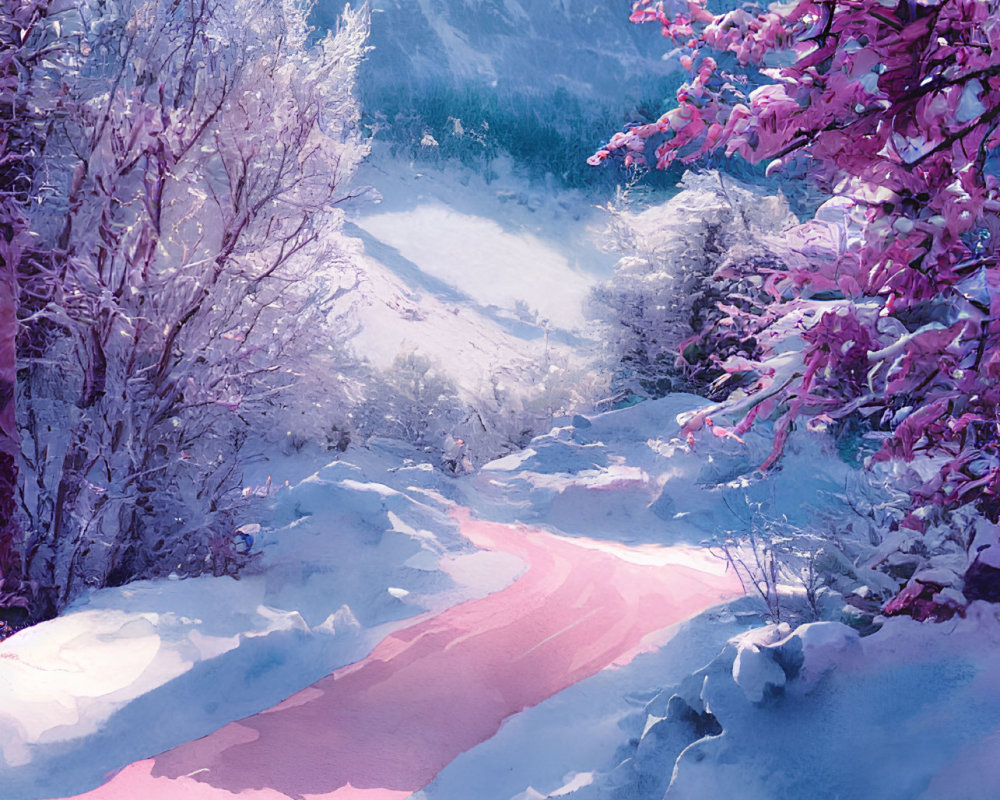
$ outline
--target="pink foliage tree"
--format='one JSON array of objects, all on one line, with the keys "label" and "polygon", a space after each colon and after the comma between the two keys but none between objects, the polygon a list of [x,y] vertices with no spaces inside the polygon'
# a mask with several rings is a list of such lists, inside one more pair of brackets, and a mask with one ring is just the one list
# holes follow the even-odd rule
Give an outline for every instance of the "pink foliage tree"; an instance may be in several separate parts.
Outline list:
[{"label": "pink foliage tree", "polygon": [[[718,316],[737,328],[750,329],[760,345],[757,360],[732,364],[730,370],[753,374],[739,429],[767,417],[775,422],[775,448],[765,467],[775,463],[794,421],[822,424],[861,414],[886,437],[874,460],[929,458],[934,474],[923,477],[903,526],[919,530],[956,508],[972,503],[995,524],[1000,518],[1000,314],[1000,191],[995,162],[1000,130],[1000,2],[988,0],[803,0],[790,5],[710,13],[703,2],[638,0],[631,19],[659,23],[692,77],[677,93],[677,106],[654,122],[619,132],[589,160],[595,165],[614,155],[630,163],[691,163],[713,150],[767,164],[767,173],[806,173],[834,198],[841,215],[842,240],[830,258],[795,257],[754,275],[765,303],[732,303]],[[798,317],[786,332],[801,337],[801,363],[792,373],[768,365],[767,332],[791,314]],[[817,224],[811,222],[780,245],[787,251],[803,244]],[[694,341],[711,340],[712,331],[703,331]]]}]

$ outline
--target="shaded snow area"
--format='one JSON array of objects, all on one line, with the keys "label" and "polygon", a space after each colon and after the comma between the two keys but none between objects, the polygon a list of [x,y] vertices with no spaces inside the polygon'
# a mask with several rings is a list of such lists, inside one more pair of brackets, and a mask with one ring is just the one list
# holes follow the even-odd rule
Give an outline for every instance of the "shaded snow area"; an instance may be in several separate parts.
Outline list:
[{"label": "shaded snow area", "polygon": [[[446,205],[422,204],[410,211],[388,212],[371,216],[361,222],[363,229],[380,241],[398,250],[402,257],[415,264],[426,274],[452,288],[463,300],[513,315],[520,300],[525,318],[547,320],[556,328],[571,331],[583,325],[582,307],[588,287],[572,269],[566,258],[533,235],[509,233],[491,219],[460,212]],[[441,231],[449,231],[449,236],[442,241]]]},{"label": "shaded snow area", "polygon": [[947,625],[925,625],[906,618],[890,618],[877,634],[861,638],[853,629],[835,622],[811,623],[790,632],[788,625],[760,628],[733,639],[708,665],[659,693],[621,723],[625,731],[640,731],[586,788],[562,794],[576,798],[703,798],[736,797],[757,800],[794,797],[827,798],[864,797],[984,800],[996,797],[998,775],[995,759],[1000,702],[997,698],[1000,621],[994,606],[976,602],[966,618]]}]

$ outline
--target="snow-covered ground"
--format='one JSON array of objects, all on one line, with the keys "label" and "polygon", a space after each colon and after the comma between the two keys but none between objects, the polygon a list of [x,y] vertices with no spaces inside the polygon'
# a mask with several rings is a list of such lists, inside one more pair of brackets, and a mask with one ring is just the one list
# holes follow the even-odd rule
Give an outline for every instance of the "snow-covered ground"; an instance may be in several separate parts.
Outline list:
[{"label": "snow-covered ground", "polygon": [[[397,454],[355,452],[350,459],[326,464],[330,456],[313,454],[314,474],[277,492],[254,547],[262,553],[255,567],[237,581],[227,577],[137,583],[93,593],[57,619],[22,632],[0,644],[0,764],[5,798],[62,796],[76,793],[100,781],[109,770],[209,732],[231,720],[268,707],[337,668],[362,658],[375,644],[416,615],[440,610],[507,585],[524,567],[515,557],[478,550],[461,537],[433,487],[442,479],[427,469],[400,466]],[[303,468],[278,457],[269,466],[276,486]],[[387,478],[401,489],[387,487]]]},{"label": "snow-covered ground", "polygon": [[[305,746],[290,733],[283,747],[278,720],[332,692],[349,690],[360,710],[306,714],[309,741],[328,740],[323,721],[363,749],[396,752],[366,768],[360,750],[349,760],[369,781],[364,798],[406,797],[397,781],[409,776],[420,800],[663,797],[742,797],[988,798],[996,784],[990,746],[997,731],[1000,627],[994,608],[980,603],[964,621],[934,626],[896,618],[868,638],[834,621],[801,629],[761,628],[761,608],[747,597],[679,623],[668,609],[684,595],[703,607],[717,602],[710,575],[724,576],[725,563],[698,544],[740,522],[725,500],[741,458],[730,441],[706,440],[695,455],[676,436],[678,415],[700,404],[696,398],[677,396],[572,421],[465,479],[446,478],[398,450],[352,450],[335,460],[315,451],[266,463],[277,489],[257,537],[259,566],[245,577],[143,583],[96,592],[64,616],[1,643],[4,798],[48,798],[73,796],[101,783],[107,774],[304,692],[265,716],[270,729],[246,719],[215,749],[211,739],[127,771],[93,797],[203,797],[211,786],[227,786],[224,796],[331,796],[306,779],[296,790],[274,769]],[[820,437],[802,437],[790,464],[768,490],[790,512],[803,497],[827,504],[838,478]],[[645,625],[577,673],[582,642],[598,637],[595,614],[606,614],[617,637],[637,610]],[[266,735],[249,780],[246,766],[213,784],[204,753],[222,753]],[[470,508],[486,519],[520,519],[551,535],[498,525],[468,539],[455,508]],[[631,590],[662,575],[662,623],[628,599]],[[549,542],[572,556],[554,573],[542,569]],[[705,576],[686,588],[667,576],[679,563]],[[388,692],[392,713],[369,715],[371,702]],[[451,672],[434,662],[449,653],[470,662]],[[490,631],[502,622],[505,645],[489,651]],[[596,587],[624,592],[620,610]],[[433,682],[442,676],[449,700],[432,697]],[[571,565],[604,558],[589,576]],[[514,707],[496,706],[487,698],[499,690]],[[528,564],[540,586],[524,583]],[[336,763],[316,750],[315,764]]]},{"label": "snow-covered ground", "polygon": [[[966,619],[932,626],[895,618],[869,637],[833,620],[800,630],[764,628],[763,607],[750,596],[718,604],[739,591],[717,548],[731,533],[747,530],[758,503],[793,526],[844,512],[844,488],[853,471],[820,434],[796,433],[779,470],[766,479],[753,471],[770,449],[764,427],[737,441],[701,434],[693,444],[679,436],[679,418],[703,404],[697,397],[674,395],[609,413],[578,415],[470,476],[446,477],[415,448],[382,440],[338,454],[311,443],[293,456],[272,452],[246,476],[249,490],[271,486],[252,534],[258,561],[238,581],[228,577],[136,583],[83,596],[62,616],[0,643],[0,798],[11,800],[70,797],[95,789],[102,798],[341,797],[477,800],[720,798],[994,798],[1000,781],[994,758],[1000,730],[1000,623],[992,606],[973,604]],[[364,175],[385,198],[355,210],[348,225],[362,269],[360,287],[342,300],[355,324],[351,346],[385,369],[407,347],[435,358],[470,397],[499,373],[512,376],[542,357],[592,370],[597,337],[581,308],[589,286],[609,274],[612,259],[596,248],[601,219],[591,197],[527,182],[502,169],[491,181],[448,164],[433,171],[377,154]],[[285,732],[304,729],[331,751],[348,752],[358,773],[330,773],[331,758]],[[302,750],[317,765],[315,774],[295,775],[281,766]],[[352,689],[351,703],[336,703],[336,692]]]},{"label": "snow-covered ground", "polygon": [[[471,543],[460,535],[446,493],[475,503],[476,488],[440,476],[423,465],[400,466],[399,453],[353,451],[277,493],[258,537],[260,564],[240,581],[224,578],[137,584],[96,593],[61,618],[26,631],[1,644],[7,696],[4,703],[4,784],[9,797],[51,797],[75,794],[100,782],[105,773],[269,706],[342,665],[359,660],[392,630],[412,630],[414,614],[438,627],[442,612],[472,598],[498,592],[520,575],[532,552],[516,544]],[[709,577],[726,573],[723,562],[688,549],[646,545],[635,547],[574,539],[562,545],[552,543],[604,566],[569,581],[574,558],[564,555],[555,574],[536,569],[541,586],[530,590],[526,607],[510,604],[511,617],[505,620],[510,649],[539,637],[526,654],[545,644],[553,652],[538,662],[546,681],[538,696],[528,673],[511,672],[508,693],[527,692],[514,711],[618,660],[625,663],[656,644],[645,636],[689,612],[720,598]],[[626,638],[581,663],[582,642],[557,638],[600,611],[608,630]],[[655,608],[628,599],[643,575],[664,587]],[[705,578],[688,586],[666,580],[670,563],[701,571]],[[303,467],[277,459],[269,466],[275,486]],[[606,578],[619,600],[587,603],[587,598]],[[528,623],[528,608],[543,599],[553,607],[536,611],[545,617]],[[485,618],[466,629],[470,637],[486,631]],[[617,583],[609,581],[613,564],[628,577]],[[630,639],[625,621],[632,614],[639,624]],[[506,648],[493,669],[506,669]],[[557,621],[564,606],[572,625]],[[583,625],[578,631],[586,638],[596,629]],[[571,604],[565,592],[575,592],[580,601]],[[557,654],[568,662],[557,669]],[[659,624],[656,608],[667,614]],[[605,428],[613,436],[617,422]]]},{"label": "snow-covered ground", "polygon": [[682,549],[661,548],[661,558],[627,558],[628,548],[601,549],[535,529],[477,521],[460,507],[454,513],[463,533],[478,546],[518,556],[528,568],[510,587],[428,616],[386,637],[365,659],[335,672],[264,712],[235,722],[206,737],[129,767],[86,797],[95,799],[127,796],[213,798],[263,791],[265,797],[401,798],[425,785],[462,751],[493,736],[505,719],[610,665],[626,664],[659,641],[662,629],[741,590],[738,583],[719,561],[707,562]]}]

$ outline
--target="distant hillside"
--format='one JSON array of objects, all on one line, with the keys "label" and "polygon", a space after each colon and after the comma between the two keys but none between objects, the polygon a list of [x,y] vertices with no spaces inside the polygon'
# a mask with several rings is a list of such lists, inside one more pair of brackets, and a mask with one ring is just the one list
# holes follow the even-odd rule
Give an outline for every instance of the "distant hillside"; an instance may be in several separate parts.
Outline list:
[{"label": "distant hillside", "polygon": [[[360,72],[359,85],[367,123],[379,137],[412,157],[458,157],[467,162],[483,161],[505,151],[536,174],[550,172],[566,184],[577,185],[615,178],[606,170],[590,170],[583,162],[611,133],[629,120],[653,119],[665,110],[681,78],[673,59],[661,59],[667,47],[656,26],[630,24],[628,0],[373,0],[371,44],[374,48]],[[332,24],[344,3],[340,0],[319,0],[314,21],[321,28]]]}]

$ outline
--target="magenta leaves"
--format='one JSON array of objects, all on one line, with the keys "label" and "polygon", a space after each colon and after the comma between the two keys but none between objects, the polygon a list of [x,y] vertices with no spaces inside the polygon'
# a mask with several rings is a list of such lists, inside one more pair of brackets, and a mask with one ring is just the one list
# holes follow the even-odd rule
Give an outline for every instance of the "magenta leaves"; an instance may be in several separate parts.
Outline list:
[{"label": "magenta leaves", "polygon": [[[612,156],[644,164],[651,149],[659,168],[717,151],[768,164],[768,174],[803,170],[835,200],[821,208],[816,219],[774,242],[783,263],[749,268],[767,299],[764,305],[729,300],[678,353],[682,361],[709,363],[741,377],[742,398],[729,406],[743,415],[735,431],[768,417],[775,421],[776,447],[764,467],[777,462],[790,427],[799,419],[813,426],[860,414],[886,436],[875,461],[926,459],[934,467],[914,493],[911,514],[900,524],[918,529],[971,502],[995,524],[1000,518],[1000,423],[996,410],[1000,395],[1000,267],[1000,189],[995,164],[1000,135],[1000,5],[994,0],[926,0],[916,3],[887,0],[806,0],[790,5],[709,13],[702,1],[637,0],[632,21],[659,23],[692,76],[677,92],[677,106],[654,122],[618,133],[589,160],[595,165]],[[789,347],[800,347],[797,366],[784,366]],[[756,352],[730,344],[752,334]],[[832,207],[841,217],[826,237]],[[795,324],[775,323],[790,313],[799,315]]]}]

